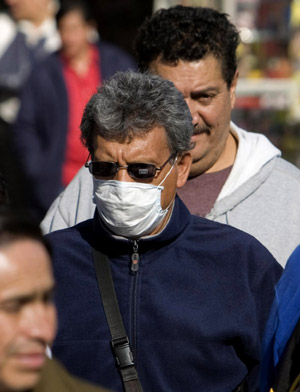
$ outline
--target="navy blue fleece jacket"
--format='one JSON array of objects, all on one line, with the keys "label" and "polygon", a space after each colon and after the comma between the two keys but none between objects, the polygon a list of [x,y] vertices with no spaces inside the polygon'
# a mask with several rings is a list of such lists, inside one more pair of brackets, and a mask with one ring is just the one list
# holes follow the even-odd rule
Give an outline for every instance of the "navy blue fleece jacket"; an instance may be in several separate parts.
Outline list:
[{"label": "navy blue fleece jacket", "polygon": [[274,287],[281,273],[281,268],[268,251],[253,237],[234,228],[191,215],[178,197],[169,223],[159,235],[141,238],[138,242],[140,260],[138,272],[132,273],[130,269],[130,256],[133,252],[133,241],[113,236],[101,225],[97,216],[74,227],[54,232],[47,236],[53,247],[54,270],[57,283],[56,301],[59,319],[58,335],[54,345],[54,355],[61,360],[72,373],[118,391],[122,391],[121,383],[109,345],[110,335],[99,294],[92,257],[92,246],[109,255],[117,295],[124,322],[134,353],[138,372],[145,392],[173,392],[180,391],[231,392],[249,374],[249,392],[257,390],[258,372],[262,333],[274,292]]}]

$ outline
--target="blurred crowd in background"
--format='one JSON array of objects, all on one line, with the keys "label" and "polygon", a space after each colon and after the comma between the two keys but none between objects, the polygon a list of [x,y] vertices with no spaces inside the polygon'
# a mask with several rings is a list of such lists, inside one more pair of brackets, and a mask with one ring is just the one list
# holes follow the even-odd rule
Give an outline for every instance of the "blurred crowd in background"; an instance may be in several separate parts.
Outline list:
[{"label": "blurred crowd in background", "polygon": [[53,200],[72,179],[85,162],[88,155],[87,151],[80,142],[80,132],[79,128],[84,108],[89,98],[103,82],[117,72],[136,68],[134,57],[126,49],[105,39],[99,34],[97,18],[91,3],[81,0],[33,0],[5,0],[5,6],[0,16],[1,31],[0,48],[0,149],[1,169],[8,181],[9,192],[15,204],[30,208],[39,220],[44,216]]}]

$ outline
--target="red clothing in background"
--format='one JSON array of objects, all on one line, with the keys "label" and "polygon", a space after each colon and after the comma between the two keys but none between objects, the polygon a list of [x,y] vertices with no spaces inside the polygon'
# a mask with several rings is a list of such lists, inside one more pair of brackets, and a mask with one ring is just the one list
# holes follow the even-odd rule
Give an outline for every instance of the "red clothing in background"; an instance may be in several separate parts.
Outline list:
[{"label": "red clothing in background", "polygon": [[86,148],[82,144],[80,140],[80,125],[84,109],[92,94],[94,94],[101,82],[100,65],[100,58],[98,49],[91,45],[90,52],[90,63],[87,72],[84,74],[78,75],[74,69],[72,69],[67,59],[62,56],[63,66],[63,73],[65,80],[68,95],[69,113],[69,119],[66,143],[65,159],[62,170],[62,183],[66,186],[72,179],[85,162],[87,158],[88,152]]}]

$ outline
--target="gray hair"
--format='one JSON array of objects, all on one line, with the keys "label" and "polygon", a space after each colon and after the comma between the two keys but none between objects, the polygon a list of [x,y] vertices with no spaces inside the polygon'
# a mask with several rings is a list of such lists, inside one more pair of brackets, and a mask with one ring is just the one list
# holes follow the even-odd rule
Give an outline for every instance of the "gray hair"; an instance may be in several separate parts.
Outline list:
[{"label": "gray hair", "polygon": [[130,72],[118,72],[108,81],[104,83],[92,97],[86,106],[81,123],[81,140],[93,156],[95,138],[97,134],[107,140],[112,140],[121,142],[136,137],[141,137],[157,126],[164,128],[168,145],[171,153],[176,155],[192,148],[190,140],[193,132],[193,128],[191,115],[183,96],[175,87],[173,83],[155,75]]}]

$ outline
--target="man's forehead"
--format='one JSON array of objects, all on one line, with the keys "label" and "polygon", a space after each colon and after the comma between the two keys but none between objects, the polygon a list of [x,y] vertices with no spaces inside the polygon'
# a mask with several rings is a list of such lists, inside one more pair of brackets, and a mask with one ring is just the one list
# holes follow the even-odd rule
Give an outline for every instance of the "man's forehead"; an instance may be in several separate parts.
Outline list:
[{"label": "man's forehead", "polygon": [[149,65],[149,71],[152,73],[175,82],[177,78],[179,79],[184,76],[188,76],[188,77],[198,81],[201,83],[202,78],[204,79],[206,75],[208,69],[210,72],[211,76],[215,78],[217,76],[225,81],[223,75],[222,70],[222,66],[221,61],[211,54],[209,54],[203,58],[196,60],[191,61],[179,59],[176,63],[169,63],[164,61],[158,57],[157,59],[152,61]]},{"label": "man's forehead", "polygon": [[[6,253],[3,249],[0,249],[0,282],[3,281],[5,282],[8,276],[15,274],[17,270],[17,266],[13,263],[11,263],[9,258]],[[2,286],[0,284],[0,291]]]},{"label": "man's forehead", "polygon": [[94,141],[95,147],[101,147],[102,142],[103,143],[108,145],[119,144],[129,145],[138,141],[144,143],[146,143],[154,138],[158,142],[167,143],[167,137],[165,128],[161,125],[155,125],[150,128],[141,129],[140,131],[135,131],[129,130],[124,131],[124,138],[121,134],[115,137],[107,132],[107,136],[103,135],[95,126],[94,133]]},{"label": "man's forehead", "polygon": [[[54,284],[54,281],[51,268],[49,256],[42,246],[38,247],[39,243],[30,242],[26,243],[20,241],[11,245],[0,248],[0,299],[4,296],[10,295],[10,293],[23,293],[27,295],[31,293],[46,290]],[[37,245],[31,249],[30,245]],[[19,248],[20,244],[25,245]]]},{"label": "man's forehead", "polygon": [[113,153],[117,150],[127,152],[134,155],[135,154],[147,157],[150,153],[151,156],[156,156],[159,151],[166,150],[168,154],[170,151],[167,141],[166,132],[163,127],[158,126],[153,128],[145,133],[141,134],[130,134],[130,137],[120,141],[118,140],[108,140],[99,135],[95,135],[95,151],[96,155],[103,152],[108,153]]}]

